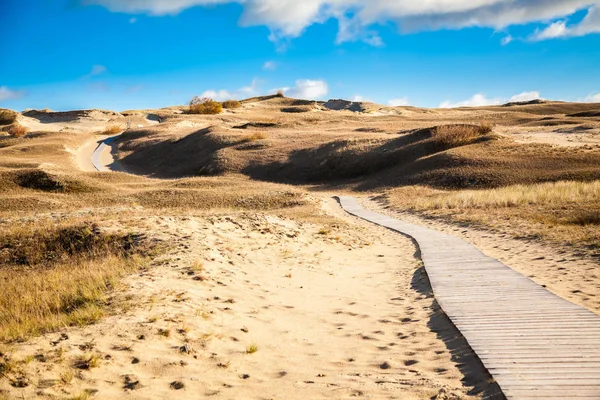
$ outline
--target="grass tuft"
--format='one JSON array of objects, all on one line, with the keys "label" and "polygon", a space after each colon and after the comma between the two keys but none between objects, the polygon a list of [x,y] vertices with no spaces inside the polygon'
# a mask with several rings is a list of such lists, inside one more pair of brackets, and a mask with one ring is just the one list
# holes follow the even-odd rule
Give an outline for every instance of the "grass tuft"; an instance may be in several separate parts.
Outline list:
[{"label": "grass tuft", "polygon": [[19,124],[14,124],[9,128],[8,133],[12,136],[16,138],[20,138],[26,135],[29,131],[29,129]]},{"label": "grass tuft", "polygon": [[248,143],[257,141],[267,139],[267,135],[264,133],[260,132],[256,132],[246,136],[242,139],[242,143]]},{"label": "grass tuft", "polygon": [[250,344],[246,349],[246,353],[249,354],[253,354],[257,352],[258,350],[258,346],[255,344]]},{"label": "grass tuft", "polygon": [[110,125],[106,127],[105,131],[102,133],[105,135],[115,135],[123,131],[122,127],[118,125],[114,124],[115,125]]},{"label": "grass tuft", "polygon": [[96,353],[89,353],[78,356],[74,361],[73,364],[74,368],[88,370],[98,367],[100,363],[100,356]]},{"label": "grass tuft", "polygon": [[433,141],[439,146],[445,148],[450,148],[467,145],[473,143],[478,139],[492,132],[493,127],[488,123],[483,123],[480,125],[444,125],[435,128],[433,132]]},{"label": "grass tuft", "polygon": [[222,107],[226,109],[234,109],[239,108],[241,107],[241,103],[239,101],[235,100],[227,100],[222,103]]}]

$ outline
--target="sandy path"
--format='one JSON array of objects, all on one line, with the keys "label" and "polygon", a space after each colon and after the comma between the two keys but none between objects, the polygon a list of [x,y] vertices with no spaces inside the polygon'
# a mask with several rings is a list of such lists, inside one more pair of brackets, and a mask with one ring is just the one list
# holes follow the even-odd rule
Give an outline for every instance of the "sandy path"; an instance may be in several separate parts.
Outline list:
[{"label": "sandy path", "polygon": [[[7,380],[0,380],[0,389],[16,397],[73,396],[88,391],[103,399],[137,398],[150,399],[172,398],[191,399],[210,395],[220,399],[302,399],[362,397],[366,398],[415,399],[501,398],[490,378],[432,298],[428,281],[414,256],[415,248],[409,239],[380,228],[368,228],[349,219],[325,235],[318,226],[259,215],[204,217],[137,217],[122,223],[148,230],[177,246],[148,270],[130,278],[115,297],[126,302],[113,315],[88,328],[72,328],[3,350],[16,360],[32,360],[24,365],[21,379],[29,384],[24,388],[13,388]],[[98,353],[100,366],[86,371],[72,367],[73,361],[83,353]],[[246,352],[252,344],[259,348],[253,355]]]},{"label": "sandy path", "polygon": [[120,135],[112,135],[108,136],[104,135],[102,136],[94,136],[83,144],[75,153],[75,158],[78,168],[85,172],[95,172],[124,171],[123,167],[115,160],[116,146],[111,144],[114,139]]}]

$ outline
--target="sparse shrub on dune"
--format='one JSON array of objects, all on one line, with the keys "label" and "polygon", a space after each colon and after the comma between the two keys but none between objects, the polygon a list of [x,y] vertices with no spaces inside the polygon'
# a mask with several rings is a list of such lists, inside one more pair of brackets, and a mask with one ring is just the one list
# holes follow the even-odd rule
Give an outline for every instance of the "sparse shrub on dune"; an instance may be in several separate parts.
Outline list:
[{"label": "sparse shrub on dune", "polygon": [[492,125],[488,123],[483,123],[480,125],[445,125],[436,127],[433,131],[433,141],[441,147],[448,148],[456,147],[470,144],[481,138],[483,136],[492,132]]},{"label": "sparse shrub on dune", "polygon": [[119,133],[124,130],[122,128],[122,127],[116,124],[114,124],[106,127],[105,131],[102,133],[105,135],[114,135]]},{"label": "sparse shrub on dune", "polygon": [[0,125],[8,125],[13,123],[16,121],[17,113],[14,111],[7,109],[0,109]]},{"label": "sparse shrub on dune", "polygon": [[281,108],[280,112],[289,113],[303,113],[312,111],[313,108],[309,106],[293,106],[291,107],[287,107]]},{"label": "sparse shrub on dune", "polygon": [[11,126],[8,132],[11,136],[18,138],[25,136],[28,133],[29,129],[19,124],[13,124],[15,125]]},{"label": "sparse shrub on dune", "polygon": [[222,104],[210,98],[205,97],[203,98],[196,96],[190,100],[189,105],[188,114],[218,114],[222,112],[223,108]]},{"label": "sparse shrub on dune", "polygon": [[227,100],[222,103],[222,107],[226,109],[232,109],[239,108],[241,107],[241,103],[239,101],[235,100]]},{"label": "sparse shrub on dune", "polygon": [[245,136],[242,140],[243,143],[254,142],[259,140],[263,140],[267,138],[267,136],[265,133],[261,132],[256,132],[249,135]]}]

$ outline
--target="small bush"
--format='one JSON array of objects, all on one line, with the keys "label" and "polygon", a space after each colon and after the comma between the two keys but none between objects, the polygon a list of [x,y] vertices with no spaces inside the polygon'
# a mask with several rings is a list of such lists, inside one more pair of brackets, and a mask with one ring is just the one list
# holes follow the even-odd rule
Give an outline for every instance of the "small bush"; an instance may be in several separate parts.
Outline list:
[{"label": "small bush", "polygon": [[221,103],[217,102],[210,98],[201,98],[197,96],[190,101],[188,113],[193,114],[218,114],[222,112],[223,108]]},{"label": "small bush", "polygon": [[8,125],[12,124],[16,121],[17,113],[14,111],[7,109],[0,109],[0,125]]},{"label": "small bush", "polygon": [[245,136],[242,140],[243,143],[254,142],[259,140],[263,140],[267,138],[267,135],[264,133],[260,132],[256,132],[249,135]]},{"label": "small bush", "polygon": [[119,134],[119,133],[124,130],[118,125],[109,125],[105,130],[103,133],[105,135],[112,135]]},{"label": "small bush", "polygon": [[9,131],[8,131],[11,136],[18,138],[25,136],[28,132],[28,128],[18,124],[14,124],[14,125],[10,127]]},{"label": "small bush", "polygon": [[235,100],[227,100],[222,103],[222,107],[226,109],[232,109],[239,108],[241,107],[241,103],[239,101]]},{"label": "small bush", "polygon": [[278,90],[276,94],[276,97],[285,97],[285,96],[282,90]]}]

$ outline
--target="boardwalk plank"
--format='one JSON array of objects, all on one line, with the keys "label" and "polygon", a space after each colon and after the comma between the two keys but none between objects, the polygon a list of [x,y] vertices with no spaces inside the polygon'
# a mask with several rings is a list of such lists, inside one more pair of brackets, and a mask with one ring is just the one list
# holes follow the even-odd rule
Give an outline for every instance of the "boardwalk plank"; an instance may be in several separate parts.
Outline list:
[{"label": "boardwalk plank", "polygon": [[421,226],[403,222],[381,214],[362,209],[353,197],[339,197],[340,204],[348,213],[409,236],[416,241],[435,296],[440,306],[461,332],[471,347],[498,383],[508,399],[550,399],[600,399],[600,316],[555,295],[533,281],[518,273],[459,238]]}]

